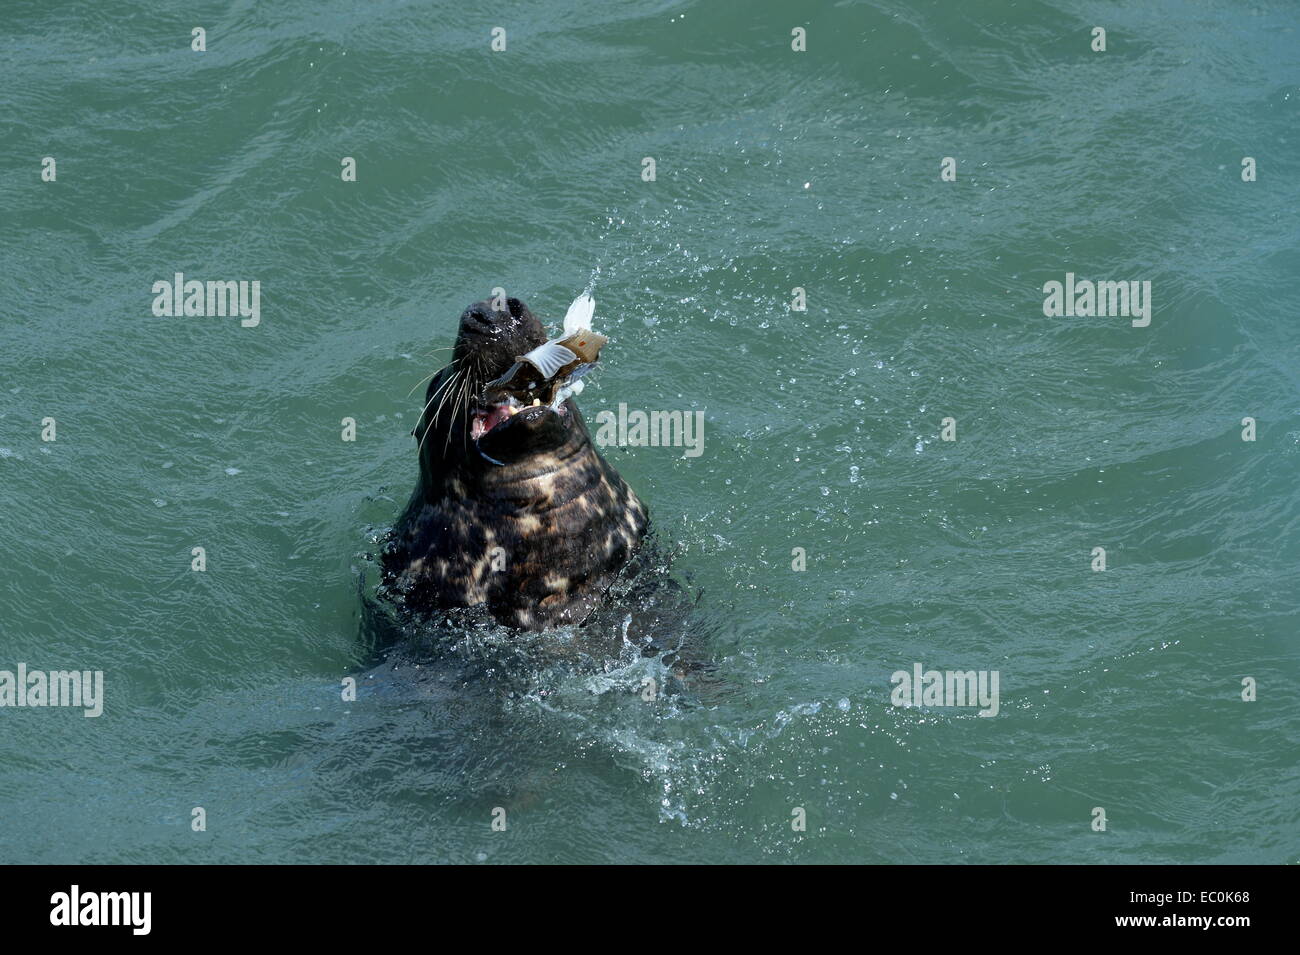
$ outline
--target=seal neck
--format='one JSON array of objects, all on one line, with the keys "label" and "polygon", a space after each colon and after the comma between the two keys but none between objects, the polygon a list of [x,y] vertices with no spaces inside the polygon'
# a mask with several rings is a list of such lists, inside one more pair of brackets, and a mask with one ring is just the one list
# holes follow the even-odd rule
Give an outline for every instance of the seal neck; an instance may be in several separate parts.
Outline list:
[{"label": "seal neck", "polygon": [[448,497],[458,498],[490,496],[493,490],[534,481],[544,481],[576,467],[590,457],[595,457],[595,451],[584,423],[578,419],[564,442],[553,449],[532,452],[514,459],[496,457],[471,440],[466,449],[456,448],[456,454],[440,460],[441,468],[434,472],[426,462],[421,462],[421,482],[426,500],[435,503]]}]

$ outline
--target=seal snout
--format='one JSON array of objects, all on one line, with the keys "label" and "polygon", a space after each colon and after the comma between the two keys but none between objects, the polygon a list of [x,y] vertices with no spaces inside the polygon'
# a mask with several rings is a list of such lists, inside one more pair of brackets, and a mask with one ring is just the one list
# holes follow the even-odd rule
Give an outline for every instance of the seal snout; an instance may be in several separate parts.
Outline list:
[{"label": "seal snout", "polygon": [[494,300],[485,300],[472,304],[461,314],[459,336],[474,338],[495,338],[505,335],[518,335],[522,340],[545,339],[544,331],[540,322],[520,299],[510,298],[505,301],[505,309],[494,308]]},{"label": "seal snout", "polygon": [[545,333],[541,323],[520,299],[510,298],[504,302],[504,308],[496,309],[497,300],[485,300],[472,304],[461,315],[455,351],[458,360],[471,360],[486,382],[506,371],[514,360],[515,355],[524,353],[545,341]]},{"label": "seal snout", "polygon": [[481,302],[467,310],[462,316],[460,326],[460,334],[469,337],[499,334],[499,329],[493,320],[494,313],[483,307]]}]

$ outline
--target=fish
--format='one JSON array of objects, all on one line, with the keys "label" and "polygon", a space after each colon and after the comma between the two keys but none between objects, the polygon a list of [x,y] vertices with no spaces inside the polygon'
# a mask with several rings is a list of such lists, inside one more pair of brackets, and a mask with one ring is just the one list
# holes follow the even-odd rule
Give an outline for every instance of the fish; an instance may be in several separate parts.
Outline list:
[{"label": "fish", "polygon": [[514,364],[502,376],[486,384],[486,392],[499,392],[527,404],[539,404],[544,394],[549,391],[553,396],[547,403],[554,407],[571,395],[580,394],[584,386],[582,379],[598,362],[601,350],[609,341],[608,337],[591,329],[595,306],[594,298],[588,293],[582,293],[571,305],[566,314],[561,335],[546,342],[523,355],[518,355]]}]

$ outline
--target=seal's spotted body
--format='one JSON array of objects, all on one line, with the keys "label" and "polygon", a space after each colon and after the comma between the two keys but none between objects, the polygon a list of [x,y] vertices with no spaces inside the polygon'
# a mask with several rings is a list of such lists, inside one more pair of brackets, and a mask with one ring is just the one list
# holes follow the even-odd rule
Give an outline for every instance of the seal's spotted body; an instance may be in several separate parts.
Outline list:
[{"label": "seal's spotted body", "polygon": [[385,580],[413,608],[485,605],[499,622],[530,631],[585,620],[611,581],[637,549],[648,528],[644,505],[593,446],[584,421],[570,398],[554,408],[541,404],[508,413],[482,405],[484,384],[502,374],[522,354],[546,340],[540,324],[520,301],[511,298],[502,312],[483,302],[470,307],[463,315],[452,364],[437,375],[429,386],[425,410],[415,432],[420,444],[420,480],[384,556]]}]

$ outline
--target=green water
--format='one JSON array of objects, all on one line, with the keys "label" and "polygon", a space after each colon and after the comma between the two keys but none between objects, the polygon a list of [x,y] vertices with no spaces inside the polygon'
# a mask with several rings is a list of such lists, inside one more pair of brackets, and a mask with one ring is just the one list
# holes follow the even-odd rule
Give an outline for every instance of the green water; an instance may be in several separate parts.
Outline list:
[{"label": "green water", "polygon": [[[0,668],[103,670],[107,702],[96,720],[74,709],[0,709],[0,859],[25,862],[1292,862],[1300,860],[1300,704],[1297,700],[1300,230],[1298,6],[1290,2],[668,2],[463,4],[343,0],[172,4],[4,1],[0,8],[0,213]],[[694,619],[725,690],[699,698],[640,699],[650,661],[568,676],[515,698],[446,696],[398,685],[342,702],[339,681],[373,667],[360,612],[376,581],[373,557],[415,482],[416,385],[445,359],[459,311],[500,285],[553,323],[593,280],[607,360],[581,407],[705,411],[704,454],[655,447],[607,449],[703,596]],[[1000,712],[890,706],[890,674],[913,667],[999,671]],[[261,281],[261,319],[153,316],[152,284],[179,272],[198,279]],[[1044,316],[1042,284],[1066,276],[1152,282],[1153,319]],[[1242,182],[1241,157],[1257,159],[1258,181]],[[1108,29],[1105,53],[1088,48],[1095,25]],[[190,50],[192,27],[206,27],[207,52]],[[942,157],[957,159],[957,181],[940,181]],[[790,50],[794,26],[807,28],[807,52]],[[507,50],[490,50],[492,27],[506,27]],[[342,418],[356,418],[357,441],[340,440]],[[206,548],[206,572],[189,569],[194,546]],[[793,287],[807,289],[807,311],[791,311]]]}]

